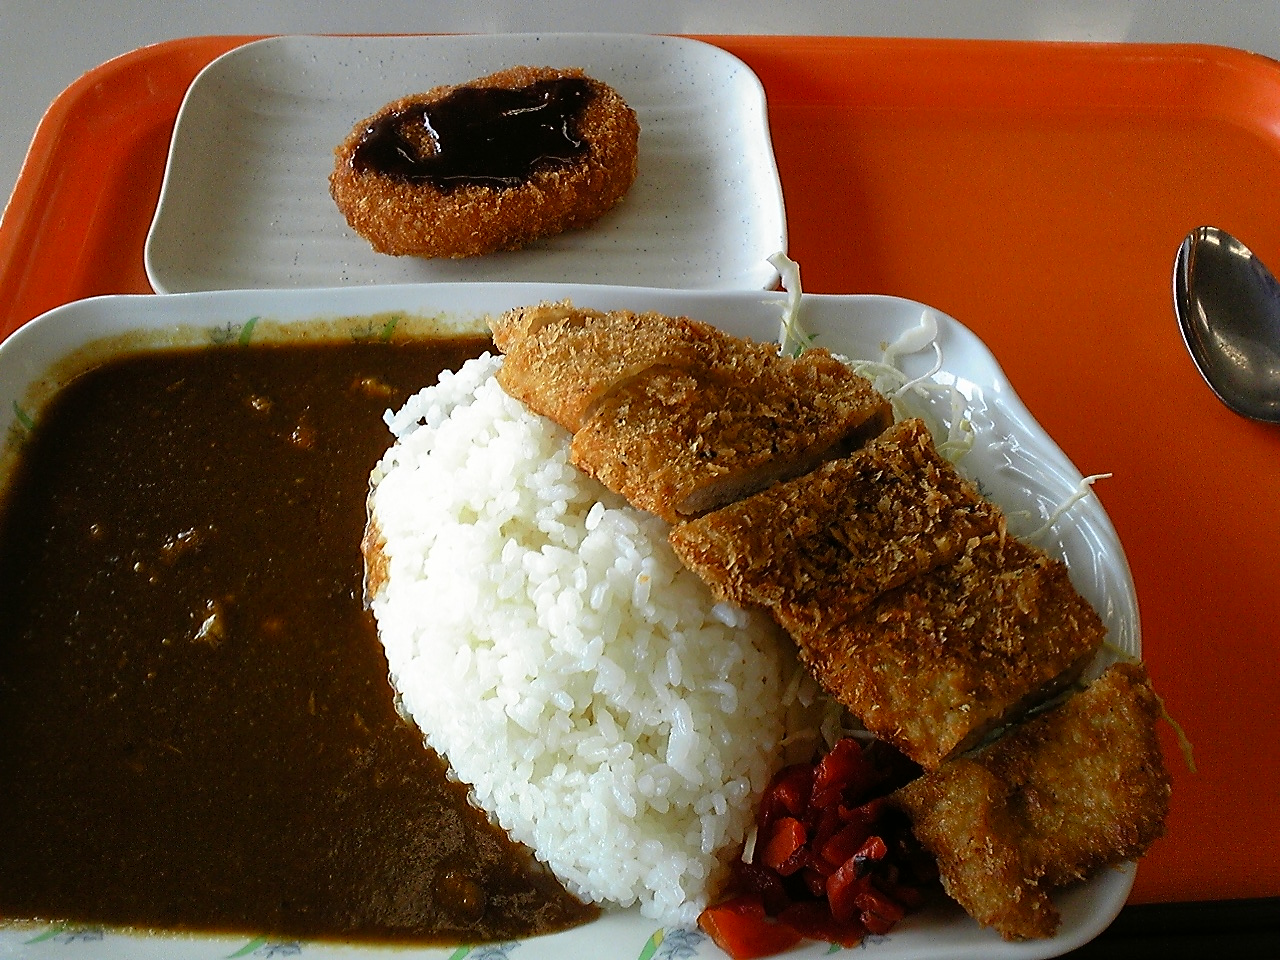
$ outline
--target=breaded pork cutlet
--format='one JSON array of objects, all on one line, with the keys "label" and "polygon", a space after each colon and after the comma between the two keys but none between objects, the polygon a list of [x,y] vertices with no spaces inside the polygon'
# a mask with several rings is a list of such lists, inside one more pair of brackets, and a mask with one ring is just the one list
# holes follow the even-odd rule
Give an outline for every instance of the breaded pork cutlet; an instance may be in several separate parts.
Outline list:
[{"label": "breaded pork cutlet", "polygon": [[674,523],[697,516],[811,470],[827,460],[845,455],[881,432],[892,418],[887,403],[868,383],[825,352],[809,351],[796,360],[757,350],[739,351],[733,362],[696,371],[667,367],[656,368],[607,395],[573,438],[570,455],[575,464],[636,505]]},{"label": "breaded pork cutlet", "polygon": [[697,369],[734,349],[749,352],[777,352],[770,344],[734,344],[733,338],[711,325],[686,318],[621,310],[605,312],[578,308],[566,301],[516,308],[490,321],[496,347],[505,354],[497,379],[505,391],[539,413],[575,433],[605,395],[659,364],[674,369]]},{"label": "breaded pork cutlet", "polygon": [[1007,787],[982,765],[963,758],[891,795],[890,801],[904,810],[912,821],[913,835],[935,856],[945,892],[982,926],[995,928],[1005,940],[1041,939],[1054,935],[1061,918],[1049,895],[1049,888],[1027,870],[1017,841],[1024,829],[1013,817],[1007,802]]},{"label": "breaded pork cutlet", "polygon": [[944,888],[972,917],[1011,940],[1052,936],[1060,920],[1048,891],[1088,876],[1101,867],[1140,857],[1162,833],[1170,796],[1170,783],[1155,728],[1162,711],[1143,667],[1133,662],[1113,665],[1087,689],[1003,737],[978,756],[960,758],[898,790],[889,799],[910,817],[916,837],[936,856]]},{"label": "breaded pork cutlet", "polygon": [[937,454],[924,422],[912,419],[896,424],[858,452],[673,529],[669,539],[681,561],[699,574],[717,596],[741,605],[767,607],[803,649],[820,649],[818,642],[869,605],[877,596],[961,555],[970,540],[1004,530],[1003,514]]},{"label": "breaded pork cutlet", "polygon": [[1106,632],[1097,614],[1072,587],[1064,564],[1006,534],[1002,513],[938,455],[922,421],[904,421],[852,456],[673,529],[669,538],[680,559],[699,574],[723,600],[768,608],[796,642],[801,659],[815,678],[871,731],[929,770],[976,743],[991,730],[1071,684],[1099,649]]},{"label": "breaded pork cutlet", "polygon": [[811,350],[796,359],[781,355],[777,346],[731,337],[705,323],[653,314],[583,311],[562,303],[507,315],[493,323],[495,340],[506,355],[500,381],[508,393],[575,433],[570,455],[575,465],[636,505],[673,523],[702,513],[814,468],[825,459],[843,456],[884,430],[892,419],[890,404],[867,381],[823,350]]},{"label": "breaded pork cutlet", "polygon": [[1115,664],[1082,693],[992,745],[980,759],[1009,789],[1009,803],[1016,820],[1025,826],[1020,845],[1025,863],[1053,887],[1062,886],[1090,875],[1102,866],[1142,856],[1153,841],[1162,836],[1172,790],[1155,728],[1164,713],[1144,667],[1138,663]]},{"label": "breaded pork cutlet", "polygon": [[998,532],[970,542],[961,556],[877,597],[867,608],[832,631],[807,635],[800,643],[801,656],[826,689],[880,738],[891,743],[926,769],[934,769],[947,759],[977,744],[990,730],[1017,717],[1076,681],[1102,644],[1106,631],[1096,612],[1073,588],[1065,565],[1036,548]]}]

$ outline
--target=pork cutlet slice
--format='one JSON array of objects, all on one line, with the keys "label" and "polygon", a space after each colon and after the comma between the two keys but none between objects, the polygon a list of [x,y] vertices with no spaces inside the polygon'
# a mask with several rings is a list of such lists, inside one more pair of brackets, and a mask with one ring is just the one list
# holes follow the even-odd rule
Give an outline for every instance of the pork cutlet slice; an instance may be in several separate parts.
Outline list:
[{"label": "pork cutlet slice", "polygon": [[1126,662],[1113,665],[1085,691],[998,741],[982,756],[982,763],[1010,787],[1009,804],[1016,821],[1024,826],[1020,842],[1024,860],[1050,886],[1062,886],[1093,874],[1100,867],[1142,856],[1153,841],[1162,836],[1172,790],[1155,726],[1164,713],[1143,664]]},{"label": "pork cutlet slice", "polygon": [[921,420],[903,420],[850,456],[823,464],[816,470],[674,528],[669,539],[679,558],[699,575],[720,598],[742,605],[767,607],[805,651],[885,592],[957,557],[971,539],[1003,530],[1003,514],[936,452],[928,430]]},{"label": "pork cutlet slice", "polygon": [[995,928],[1005,940],[1041,939],[1052,936],[1060,923],[1060,915],[1049,897],[1049,889],[1026,870],[1017,841],[1022,829],[1008,808],[1006,786],[980,763],[962,758],[892,794],[889,800],[908,814],[916,837],[935,857],[944,891],[982,926]]},{"label": "pork cutlet slice", "polygon": [[498,381],[508,393],[575,433],[571,454],[574,464],[638,506],[674,523],[711,510],[854,450],[886,428],[892,420],[890,403],[865,380],[824,350],[811,350],[796,358],[781,355],[777,345],[733,337],[710,325],[686,318],[647,313],[583,310],[562,302],[512,311],[491,322],[497,346],[506,353]]},{"label": "pork cutlet slice", "polygon": [[571,458],[576,465],[636,505],[674,523],[706,513],[811,470],[828,460],[846,455],[880,433],[892,420],[888,402],[864,380],[826,352],[812,350],[793,360],[770,350],[737,350],[729,361],[698,368],[656,367],[606,396],[572,439]]},{"label": "pork cutlet slice", "polygon": [[598,402],[612,390],[659,364],[681,369],[702,367],[729,351],[777,352],[773,345],[739,343],[715,326],[686,318],[620,310],[605,312],[575,307],[570,301],[559,301],[512,309],[490,322],[496,345],[505,355],[497,377],[504,390],[540,415],[546,416],[575,433]]},{"label": "pork cutlet slice", "polygon": [[936,856],[944,888],[978,923],[993,927],[1007,940],[1052,936],[1060,920],[1047,891],[1088,876],[1101,867],[1140,857],[1163,832],[1169,805],[1170,783],[1155,727],[1163,712],[1141,663],[1116,663],[1084,691],[1027,722],[975,757],[962,757],[896,791],[889,799],[910,817],[916,837]]},{"label": "pork cutlet slice", "polygon": [[833,630],[807,634],[800,643],[802,657],[825,688],[877,736],[889,742],[926,769],[935,769],[945,760],[973,746],[998,725],[1008,722],[1076,681],[1102,644],[1106,630],[1097,614],[1072,586],[1065,564],[1000,532],[971,540],[961,556],[878,596],[868,607]]}]

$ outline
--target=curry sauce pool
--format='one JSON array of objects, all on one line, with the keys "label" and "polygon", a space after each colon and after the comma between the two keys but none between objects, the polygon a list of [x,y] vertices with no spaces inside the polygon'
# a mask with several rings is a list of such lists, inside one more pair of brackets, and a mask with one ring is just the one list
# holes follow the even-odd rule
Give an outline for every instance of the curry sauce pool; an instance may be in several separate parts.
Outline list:
[{"label": "curry sauce pool", "polygon": [[148,928],[249,932],[301,938],[453,942],[512,938],[566,927],[594,916],[465,802],[465,788],[446,781],[444,766],[394,710],[386,663],[362,601],[360,544],[369,471],[388,444],[382,412],[488,345],[480,338],[412,344],[319,344],[147,353],[117,360],[76,380],[44,410],[6,497],[0,552],[0,916]]}]

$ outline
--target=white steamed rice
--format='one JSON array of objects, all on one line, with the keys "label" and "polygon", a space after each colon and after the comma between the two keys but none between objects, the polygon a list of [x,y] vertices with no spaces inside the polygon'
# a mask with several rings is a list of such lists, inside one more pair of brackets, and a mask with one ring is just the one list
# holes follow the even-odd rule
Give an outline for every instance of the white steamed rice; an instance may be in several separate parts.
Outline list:
[{"label": "white steamed rice", "polygon": [[753,819],[755,800],[778,765],[788,703],[794,732],[800,723],[795,660],[766,618],[715,601],[697,577],[679,564],[666,542],[667,524],[633,508],[568,463],[569,433],[508,397],[493,377],[502,360],[485,355],[424,390],[387,419],[396,441],[374,472],[370,508],[385,540],[389,579],[371,603],[402,706],[487,812],[513,837],[529,846],[584,900],[633,905],[660,922],[692,924]]}]

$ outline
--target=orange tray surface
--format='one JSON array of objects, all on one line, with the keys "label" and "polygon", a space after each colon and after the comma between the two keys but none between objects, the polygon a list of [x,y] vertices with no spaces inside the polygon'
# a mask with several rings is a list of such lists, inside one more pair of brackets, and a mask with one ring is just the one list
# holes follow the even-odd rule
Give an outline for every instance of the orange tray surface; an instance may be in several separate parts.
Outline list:
[{"label": "orange tray surface", "polygon": [[[1145,659],[1167,706],[1194,744],[1198,773],[1186,770],[1170,729],[1163,739],[1176,782],[1168,831],[1138,871],[1134,902],[1280,896],[1280,651],[1274,610],[1280,576],[1280,431],[1236,418],[1214,399],[1185,354],[1171,312],[1171,268],[1176,246],[1193,226],[1213,222],[1236,233],[1265,259],[1280,265],[1280,225],[1273,199],[1280,188],[1280,64],[1223,48],[793,37],[708,37],[752,66],[764,83],[789,220],[790,246],[811,292],[892,294],[928,302],[963,321],[990,345],[1029,408],[1084,473],[1114,473],[1096,487],[1126,546],[1141,602]],[[149,292],[141,252],[162,179],[170,132],[187,84],[206,63],[250,37],[179,40],[136,51],[91,71],[55,101],[39,130],[0,228],[0,336],[54,305],[99,293]]]}]

